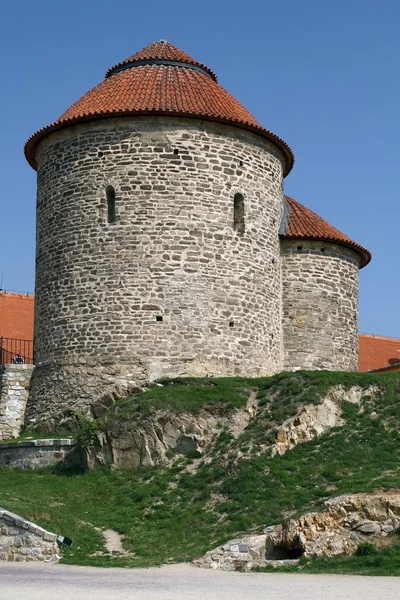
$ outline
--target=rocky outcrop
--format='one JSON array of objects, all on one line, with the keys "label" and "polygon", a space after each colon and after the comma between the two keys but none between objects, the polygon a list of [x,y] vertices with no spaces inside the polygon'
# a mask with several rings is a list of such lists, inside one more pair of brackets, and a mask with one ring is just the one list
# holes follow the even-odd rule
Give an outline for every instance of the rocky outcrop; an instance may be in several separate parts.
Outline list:
[{"label": "rocky outcrop", "polygon": [[29,521],[4,509],[0,508],[0,560],[11,562],[44,561],[56,561],[59,559],[57,541],[57,535],[53,533],[49,532]]},{"label": "rocky outcrop", "polygon": [[348,494],[329,499],[325,502],[326,510],[319,513],[308,513],[299,518],[266,528],[263,535],[250,535],[230,541],[207,553],[201,558],[193,562],[198,566],[215,569],[249,571],[255,566],[275,565],[289,562],[293,563],[301,557],[326,557],[354,554],[361,543],[366,541],[374,543],[378,546],[390,542],[388,535],[400,528],[400,490],[380,491],[373,493]]},{"label": "rocky outcrop", "polygon": [[255,410],[255,394],[251,393],[246,407],[242,409],[229,409],[220,405],[206,406],[198,414],[188,413],[177,413],[170,410],[155,410],[147,418],[133,422],[117,422],[110,428],[98,433],[96,442],[83,451],[83,464],[89,470],[101,465],[108,465],[118,469],[168,464],[179,455],[200,457],[224,429],[230,431],[233,437],[237,437],[247,425]]},{"label": "rocky outcrop", "polygon": [[203,568],[220,569],[226,571],[242,571],[246,572],[251,571],[254,566],[257,566],[265,563],[266,534],[261,535],[249,535],[241,538],[231,540],[224,544],[207,553],[202,558],[192,561],[195,565]]},{"label": "rocky outcrop", "polygon": [[312,404],[302,407],[295,416],[284,422],[278,429],[276,442],[272,448],[272,457],[276,454],[283,454],[294,447],[299,443],[310,441],[315,437],[321,435],[330,429],[344,424],[344,420],[342,416],[342,402],[345,401],[355,404],[360,404],[363,398],[367,396],[374,396],[379,391],[375,385],[364,389],[358,386],[353,386],[346,389],[342,384],[331,388],[325,398],[318,404]]},{"label": "rocky outcrop", "polygon": [[371,494],[348,494],[327,500],[325,504],[327,509],[320,513],[309,513],[295,520],[290,520],[282,524],[266,528],[266,558],[272,558],[280,551],[287,554],[294,553],[307,557],[314,557],[344,555],[354,554],[360,543],[367,541],[373,542],[379,545],[388,534],[400,529],[400,489],[388,492],[381,491]]}]

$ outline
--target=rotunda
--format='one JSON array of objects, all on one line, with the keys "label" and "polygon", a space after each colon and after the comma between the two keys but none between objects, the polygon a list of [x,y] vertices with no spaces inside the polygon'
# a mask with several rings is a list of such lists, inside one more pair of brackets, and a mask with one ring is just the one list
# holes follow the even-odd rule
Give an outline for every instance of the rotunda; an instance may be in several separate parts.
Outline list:
[{"label": "rotunda", "polygon": [[[358,268],[369,260],[368,252],[341,234],[317,228],[324,222],[283,194],[283,179],[291,170],[295,157],[284,140],[261,126],[243,106],[219,85],[213,71],[164,40],[154,43],[106,71],[106,79],[78,100],[54,123],[38,131],[26,142],[25,156],[38,175],[34,370],[27,419],[49,429],[69,421],[74,413],[89,414],[96,404],[107,405],[117,396],[126,395],[139,384],[167,376],[266,376],[285,368],[356,368]],[[314,318],[313,306],[323,313],[320,320]],[[319,281],[325,278],[332,281],[325,288]],[[329,325],[320,330],[327,314]],[[322,339],[327,346],[321,358]]]}]

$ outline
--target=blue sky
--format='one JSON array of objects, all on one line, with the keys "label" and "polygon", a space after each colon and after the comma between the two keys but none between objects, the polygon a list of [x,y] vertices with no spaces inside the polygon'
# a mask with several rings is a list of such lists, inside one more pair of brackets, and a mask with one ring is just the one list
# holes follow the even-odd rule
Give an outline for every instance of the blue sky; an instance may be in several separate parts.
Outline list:
[{"label": "blue sky", "polygon": [[294,150],[297,163],[285,182],[285,191],[372,252],[373,260],[361,273],[360,302],[360,331],[400,338],[399,308],[400,282],[397,246],[400,218],[398,175],[400,124],[399,116],[400,96],[399,62],[400,58],[400,3],[395,0],[338,0],[334,3],[314,0],[287,0],[283,2],[264,0],[226,0],[129,2],[125,0],[36,0],[3,0],[0,9],[2,28],[0,47],[2,59],[0,101],[2,148],[1,166],[2,196],[0,228],[2,246],[0,270],[3,274],[3,288],[32,292],[34,285],[34,250],[36,175],[23,158],[23,143],[34,131],[53,121],[78,98],[103,79],[108,68],[155,40],[166,39],[213,69],[219,77],[219,82],[243,103],[265,127],[282,137]]}]

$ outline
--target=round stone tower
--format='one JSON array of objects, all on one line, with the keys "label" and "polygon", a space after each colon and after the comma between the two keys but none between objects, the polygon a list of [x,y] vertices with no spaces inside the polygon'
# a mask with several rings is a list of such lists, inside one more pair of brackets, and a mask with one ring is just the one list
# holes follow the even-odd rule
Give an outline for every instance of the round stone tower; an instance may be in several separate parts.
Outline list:
[{"label": "round stone tower", "polygon": [[35,373],[32,381],[28,417],[52,428],[76,412],[89,413],[93,403],[111,401],[111,394],[124,395],[138,383],[166,376],[264,376],[279,371],[282,365],[281,273],[279,229],[283,212],[283,177],[293,168],[293,154],[285,142],[261,126],[245,108],[218,84],[214,72],[166,41],[154,43],[108,71],[105,80],[81,98],[54,123],[34,134],[26,144],[26,157],[38,174],[35,330]]},{"label": "round stone tower", "polygon": [[369,251],[359,245],[304,206],[292,198],[285,197],[284,214],[280,231],[281,243],[283,325],[283,339],[284,351],[283,366],[284,370],[313,369],[342,370],[354,371],[358,369],[358,307],[359,269],[366,265],[371,258]]}]

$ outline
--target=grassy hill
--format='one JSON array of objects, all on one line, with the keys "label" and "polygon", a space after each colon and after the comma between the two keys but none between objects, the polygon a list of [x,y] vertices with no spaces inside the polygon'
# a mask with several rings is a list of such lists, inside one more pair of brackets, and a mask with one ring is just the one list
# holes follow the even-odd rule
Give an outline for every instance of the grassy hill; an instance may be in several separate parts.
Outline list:
[{"label": "grassy hill", "polygon": [[[74,546],[65,550],[63,562],[71,564],[112,566],[146,566],[190,560],[240,533],[261,532],[263,527],[311,510],[320,510],[327,498],[344,493],[366,492],[381,488],[385,489],[400,488],[400,373],[375,374],[317,372],[299,372],[260,379],[186,379],[172,380],[141,394],[117,402],[106,417],[97,423],[85,426],[80,438],[88,443],[93,439],[93,432],[120,422],[143,422],[157,407],[177,412],[198,412],[202,407],[215,405],[222,412],[245,406],[250,390],[256,390],[258,402],[256,413],[236,440],[227,429],[221,430],[202,458],[197,455],[177,458],[171,465],[127,471],[112,471],[106,468],[87,473],[52,470],[32,471],[0,470],[0,506],[29,518],[47,529],[73,538]],[[271,456],[271,448],[276,438],[277,428],[303,406],[319,402],[331,387],[339,384],[347,388],[355,385],[365,388],[376,385],[380,390],[373,398],[366,396],[360,405],[343,402],[342,409],[345,423],[306,443],[300,444],[283,455]],[[397,546],[366,556],[317,562],[299,567],[303,570],[328,570],[377,574],[400,574],[400,539]],[[106,553],[101,529],[113,529],[124,535],[124,545],[127,555]]]}]

